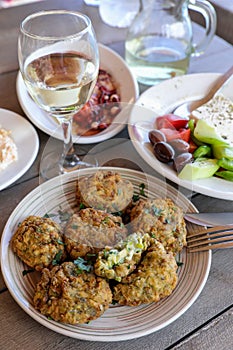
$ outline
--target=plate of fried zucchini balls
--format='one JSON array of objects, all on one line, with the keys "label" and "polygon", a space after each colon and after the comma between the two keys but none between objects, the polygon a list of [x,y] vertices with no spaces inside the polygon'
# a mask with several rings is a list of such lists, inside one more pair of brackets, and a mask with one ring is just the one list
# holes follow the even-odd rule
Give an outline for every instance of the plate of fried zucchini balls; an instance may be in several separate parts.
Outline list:
[{"label": "plate of fried zucchini balls", "polygon": [[59,333],[78,339],[110,342],[137,338],[159,330],[174,321],[189,308],[199,295],[204,286],[208,276],[211,262],[211,252],[189,253],[186,247],[186,237],[193,229],[198,230],[198,226],[185,222],[183,213],[197,211],[190,201],[170,185],[150,175],[135,170],[110,167],[100,167],[80,170],[54,178],[37,187],[22,200],[10,216],[3,233],[1,244],[1,263],[4,280],[12,296],[25,312],[42,325]]}]

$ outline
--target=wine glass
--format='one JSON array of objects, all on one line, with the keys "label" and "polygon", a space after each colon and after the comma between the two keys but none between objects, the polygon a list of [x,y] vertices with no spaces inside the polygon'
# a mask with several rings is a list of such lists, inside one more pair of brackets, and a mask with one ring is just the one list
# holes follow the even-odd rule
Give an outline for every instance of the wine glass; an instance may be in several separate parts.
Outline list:
[{"label": "wine glass", "polygon": [[46,155],[46,159],[43,159],[44,168],[41,169],[42,177],[47,179],[56,175],[90,165],[82,162],[75,152],[72,137],[72,123],[73,115],[80,110],[89,99],[94,88],[98,74],[99,68],[99,58],[98,47],[95,35],[90,19],[85,15],[78,12],[62,10],[51,10],[38,12],[30,15],[23,20],[20,27],[20,32],[18,42],[18,55],[20,71],[24,80],[27,90],[32,98],[39,107],[48,113],[48,118],[53,117],[62,126],[64,141],[62,155],[57,155],[52,152]]}]

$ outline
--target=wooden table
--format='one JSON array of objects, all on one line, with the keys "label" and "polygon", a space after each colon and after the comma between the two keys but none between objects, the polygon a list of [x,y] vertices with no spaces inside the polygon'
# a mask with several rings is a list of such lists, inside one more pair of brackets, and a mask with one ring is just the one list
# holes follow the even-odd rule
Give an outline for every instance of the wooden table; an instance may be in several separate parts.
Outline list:
[{"label": "wooden table", "polygon": [[[206,350],[233,349],[233,298],[232,294],[233,278],[232,268],[233,250],[214,250],[210,274],[206,284],[198,299],[183,315],[174,322],[161,330],[141,338],[124,342],[106,343],[83,341],[67,337],[54,332],[42,326],[28,316],[16,303],[11,296],[4,283],[3,279],[0,274],[0,350],[27,350],[78,349],[82,350],[95,349],[136,349],[183,349]],[[84,5],[80,0],[49,0],[19,7],[0,10],[0,107],[5,108],[24,115],[16,96],[16,78],[18,70],[17,55],[17,35],[20,21],[28,14],[42,9],[63,8],[83,11],[91,17],[97,34],[98,41],[108,45],[123,55],[124,51],[123,41],[125,36],[125,30],[108,27],[102,23],[99,17],[97,8]],[[39,184],[38,169],[43,148],[49,136],[37,129],[40,140],[40,151],[32,167],[14,184],[0,192],[0,234],[9,216],[18,203],[33,189]],[[216,36],[203,56],[191,60],[189,73],[202,72],[224,72],[232,65],[233,49],[231,45]],[[201,211],[233,211],[233,201],[225,201],[194,193],[191,199],[195,206]],[[195,26],[195,34],[202,33],[201,29]]]}]

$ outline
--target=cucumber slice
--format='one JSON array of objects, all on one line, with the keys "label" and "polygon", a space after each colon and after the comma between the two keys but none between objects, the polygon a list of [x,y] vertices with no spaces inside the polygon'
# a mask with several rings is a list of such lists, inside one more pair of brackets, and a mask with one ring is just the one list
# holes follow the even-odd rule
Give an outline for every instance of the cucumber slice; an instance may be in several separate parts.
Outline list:
[{"label": "cucumber slice", "polygon": [[228,145],[226,141],[217,133],[215,127],[208,123],[204,120],[203,119],[199,119],[196,124],[196,126],[194,130],[194,137],[198,140],[205,143],[212,144],[223,144]]},{"label": "cucumber slice", "polygon": [[178,175],[179,179],[189,180],[193,180],[205,178],[208,178],[214,175],[215,172],[219,169],[219,165],[217,164],[217,160],[215,159],[198,158],[195,162],[187,164],[184,167]]},{"label": "cucumber slice", "polygon": [[223,158],[227,158],[233,160],[233,147],[228,146],[224,145],[220,145],[214,144],[216,145],[212,145],[212,150],[214,158],[219,159]]}]

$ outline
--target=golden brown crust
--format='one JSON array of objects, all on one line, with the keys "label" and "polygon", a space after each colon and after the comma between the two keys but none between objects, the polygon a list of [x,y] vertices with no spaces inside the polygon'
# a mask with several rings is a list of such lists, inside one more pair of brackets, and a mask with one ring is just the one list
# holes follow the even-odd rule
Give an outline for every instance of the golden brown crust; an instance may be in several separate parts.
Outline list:
[{"label": "golden brown crust", "polygon": [[132,183],[127,180],[122,178],[120,174],[110,171],[98,171],[92,176],[86,177],[78,179],[77,186],[76,195],[78,204],[83,204],[87,207],[91,207],[97,209],[106,211],[112,213],[125,210],[127,206],[128,206],[132,199],[134,189]]},{"label": "golden brown crust", "polygon": [[66,249],[72,259],[76,259],[78,257],[85,257],[88,253],[93,254],[97,254],[98,252],[106,247],[112,247],[118,242],[126,237],[128,233],[127,229],[122,222],[121,217],[110,214],[100,210],[96,210],[92,208],[87,208],[79,211],[71,216],[65,228],[64,238],[66,245]]},{"label": "golden brown crust", "polygon": [[130,215],[132,230],[135,231],[141,230],[149,234],[156,239],[162,243],[167,251],[171,251],[175,254],[182,250],[183,246],[186,246],[186,238],[187,232],[182,209],[176,205],[170,198],[164,199],[160,198],[158,199],[140,199],[132,209]]},{"label": "golden brown crust", "polygon": [[56,257],[63,258],[65,257],[65,251],[62,232],[58,224],[57,224],[52,220],[48,218],[35,216],[29,216],[19,225],[11,240],[11,245],[13,250],[22,261],[32,268],[39,271],[53,263],[56,263]]},{"label": "golden brown crust", "polygon": [[100,317],[112,302],[112,294],[109,286],[106,280],[96,276],[91,272],[81,272],[75,264],[71,262],[66,262],[61,265],[54,267],[51,271],[47,269],[43,269],[41,280],[37,285],[35,294],[33,299],[35,308],[38,310],[44,315],[51,318],[56,321],[70,324],[85,323]]}]

